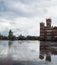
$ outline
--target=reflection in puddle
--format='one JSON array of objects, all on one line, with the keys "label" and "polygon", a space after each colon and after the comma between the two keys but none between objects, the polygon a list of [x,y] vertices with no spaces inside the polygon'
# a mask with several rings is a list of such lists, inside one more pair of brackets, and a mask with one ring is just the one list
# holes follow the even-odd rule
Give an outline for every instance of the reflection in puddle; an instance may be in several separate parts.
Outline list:
[{"label": "reflection in puddle", "polygon": [[[0,62],[2,58],[3,59],[7,59],[4,61],[8,61],[6,62],[11,61],[20,61],[18,62],[23,61],[30,61],[31,62],[32,60],[33,63],[39,63],[40,61],[40,63],[48,61],[48,62],[52,63],[57,63],[57,48],[56,46],[55,48],[56,44],[55,42],[47,42],[39,41],[41,42],[37,41],[0,41],[1,45],[0,43]],[[39,64],[35,64],[37,65]],[[44,65],[46,65],[45,63]],[[42,65],[43,65],[43,64],[42,63]],[[50,65],[51,65],[51,64],[50,63]],[[53,64],[53,65],[54,65],[55,64]]]},{"label": "reflection in puddle", "polygon": [[40,59],[43,59],[45,56],[45,61],[49,61],[52,62],[52,59],[56,59],[51,57],[54,55],[57,55],[57,48],[56,50],[57,46],[56,48],[55,46],[57,43],[51,42],[45,42],[41,41],[40,44]]}]

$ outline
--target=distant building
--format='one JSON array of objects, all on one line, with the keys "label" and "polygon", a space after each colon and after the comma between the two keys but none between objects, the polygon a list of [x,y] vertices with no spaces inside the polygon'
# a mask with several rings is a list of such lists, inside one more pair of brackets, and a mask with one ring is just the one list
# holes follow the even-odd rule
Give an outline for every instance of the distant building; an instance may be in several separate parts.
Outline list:
[{"label": "distant building", "polygon": [[44,22],[42,22],[40,24],[40,40],[55,40],[57,37],[57,27],[55,27],[51,26],[52,21],[50,20],[52,19],[46,19],[46,25],[46,27]]}]

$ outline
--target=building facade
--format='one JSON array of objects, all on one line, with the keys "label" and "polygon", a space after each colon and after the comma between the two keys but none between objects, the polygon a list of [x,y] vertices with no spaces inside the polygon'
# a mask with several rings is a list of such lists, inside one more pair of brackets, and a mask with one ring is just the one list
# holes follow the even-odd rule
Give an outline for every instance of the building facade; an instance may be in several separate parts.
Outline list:
[{"label": "building facade", "polygon": [[40,40],[55,40],[57,37],[57,27],[55,27],[51,26],[52,20],[50,19],[46,19],[46,25],[46,27],[44,22],[42,22],[40,24]]}]

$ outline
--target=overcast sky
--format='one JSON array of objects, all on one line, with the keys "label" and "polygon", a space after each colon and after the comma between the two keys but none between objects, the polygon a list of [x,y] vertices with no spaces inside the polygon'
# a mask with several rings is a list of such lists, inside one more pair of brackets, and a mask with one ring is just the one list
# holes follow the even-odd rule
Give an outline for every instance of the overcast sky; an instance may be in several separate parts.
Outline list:
[{"label": "overcast sky", "polygon": [[15,33],[13,34],[17,36],[21,34],[27,36],[25,35],[30,35],[39,36],[39,23],[41,22],[45,22],[46,17],[47,18],[51,18],[52,19],[52,23],[53,25],[57,25],[57,0],[0,0],[0,32],[4,35],[8,35],[8,33],[9,29],[13,29],[11,30]]}]

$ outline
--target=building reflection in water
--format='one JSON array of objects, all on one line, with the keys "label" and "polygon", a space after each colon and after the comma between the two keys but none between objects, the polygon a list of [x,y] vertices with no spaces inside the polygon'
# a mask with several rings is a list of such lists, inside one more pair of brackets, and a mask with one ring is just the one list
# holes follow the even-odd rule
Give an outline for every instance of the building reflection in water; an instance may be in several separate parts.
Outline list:
[{"label": "building reflection in water", "polygon": [[57,42],[45,41],[47,42],[43,41],[40,41],[40,54],[39,58],[42,59],[44,59],[45,56],[45,61],[51,61],[52,59],[51,60],[51,55],[57,55]]},{"label": "building reflection in water", "polygon": [[50,61],[51,63],[51,50],[50,45],[46,42],[41,41],[40,44],[40,56],[39,57],[41,60],[45,58],[45,61]]},{"label": "building reflection in water", "polygon": [[13,41],[10,41],[9,39],[8,44],[8,60],[11,61],[12,61],[12,55],[11,48]]},{"label": "building reflection in water", "polygon": [[9,48],[11,47],[12,43],[13,42],[9,40],[8,44]]}]

